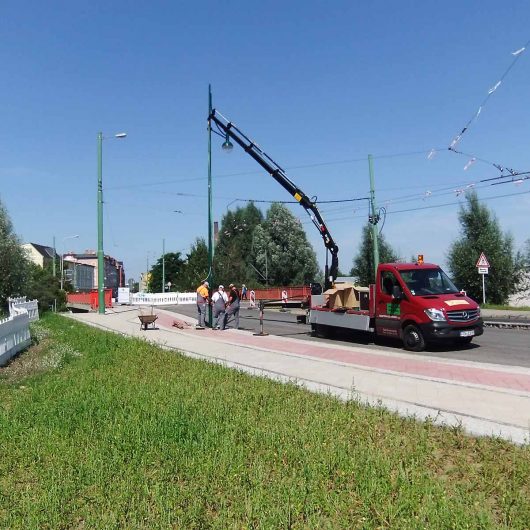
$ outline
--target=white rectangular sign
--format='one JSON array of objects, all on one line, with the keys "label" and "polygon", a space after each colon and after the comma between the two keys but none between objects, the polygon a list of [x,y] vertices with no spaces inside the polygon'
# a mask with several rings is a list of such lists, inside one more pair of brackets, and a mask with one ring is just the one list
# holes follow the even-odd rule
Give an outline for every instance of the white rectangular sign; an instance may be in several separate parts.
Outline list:
[{"label": "white rectangular sign", "polygon": [[489,269],[487,268],[489,267],[479,267],[478,269],[478,273],[481,274],[488,274]]},{"label": "white rectangular sign", "polygon": [[118,289],[118,304],[129,304],[130,302],[130,291],[129,287],[121,287],[119,288]]}]

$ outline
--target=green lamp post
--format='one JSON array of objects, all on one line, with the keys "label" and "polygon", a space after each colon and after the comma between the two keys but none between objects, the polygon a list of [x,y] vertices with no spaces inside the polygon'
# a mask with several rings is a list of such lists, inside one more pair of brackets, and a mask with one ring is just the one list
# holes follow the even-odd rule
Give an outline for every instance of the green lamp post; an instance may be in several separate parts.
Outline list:
[{"label": "green lamp post", "polygon": [[[212,96],[211,85],[209,85],[209,101],[208,124],[208,274],[207,279],[211,287],[213,288],[213,241],[212,218],[212,175],[211,138],[211,121],[210,117],[212,112]],[[212,316],[212,306],[209,304],[208,315],[208,322],[211,327],[213,321]]]},{"label": "green lamp post", "polygon": [[[104,137],[102,132],[99,132],[97,136],[98,170],[97,208],[97,219],[98,241],[97,255],[98,265],[98,314],[105,314],[104,287],[104,262],[103,239],[103,198],[102,175],[102,146]],[[125,133],[118,133],[113,136],[114,138],[121,139],[125,138],[128,135]]]}]

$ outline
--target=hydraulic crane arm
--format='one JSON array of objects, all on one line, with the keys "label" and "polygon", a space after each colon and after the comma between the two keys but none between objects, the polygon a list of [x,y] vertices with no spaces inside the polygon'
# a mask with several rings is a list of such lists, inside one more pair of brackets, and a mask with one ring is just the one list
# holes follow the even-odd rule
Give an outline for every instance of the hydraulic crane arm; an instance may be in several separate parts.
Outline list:
[{"label": "hydraulic crane arm", "polygon": [[338,272],[338,247],[334,241],[319,211],[315,201],[311,200],[302,190],[287,177],[284,170],[257,145],[221,114],[213,108],[208,119],[210,123],[214,123],[226,139],[230,138],[236,143],[262,167],[285,189],[293,196],[306,211],[322,237],[325,246],[331,255],[331,265],[328,269],[327,253],[326,255],[325,288],[329,288],[337,276]]}]

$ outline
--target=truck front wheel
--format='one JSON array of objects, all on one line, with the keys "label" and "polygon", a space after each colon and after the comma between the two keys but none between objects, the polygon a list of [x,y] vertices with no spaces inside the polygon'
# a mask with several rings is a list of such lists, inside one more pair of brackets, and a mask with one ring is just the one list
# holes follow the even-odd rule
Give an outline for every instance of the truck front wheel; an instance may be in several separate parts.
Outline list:
[{"label": "truck front wheel", "polygon": [[421,331],[417,326],[413,324],[408,324],[403,331],[403,343],[406,350],[410,351],[419,352],[424,350],[425,346],[425,340]]}]

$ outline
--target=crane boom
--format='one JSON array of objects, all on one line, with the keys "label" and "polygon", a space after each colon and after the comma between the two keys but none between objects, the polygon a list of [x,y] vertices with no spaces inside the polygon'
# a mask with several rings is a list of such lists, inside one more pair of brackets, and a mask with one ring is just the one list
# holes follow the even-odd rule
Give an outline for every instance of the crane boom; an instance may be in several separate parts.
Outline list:
[{"label": "crane boom", "polygon": [[306,211],[323,239],[325,247],[331,255],[331,265],[328,269],[328,262],[326,253],[325,288],[329,288],[337,276],[338,272],[338,247],[334,241],[320,213],[315,201],[310,199],[297,185],[288,178],[284,170],[253,141],[215,109],[212,110],[208,118],[209,122],[213,122],[227,139],[231,138],[236,143],[275,179]]}]

